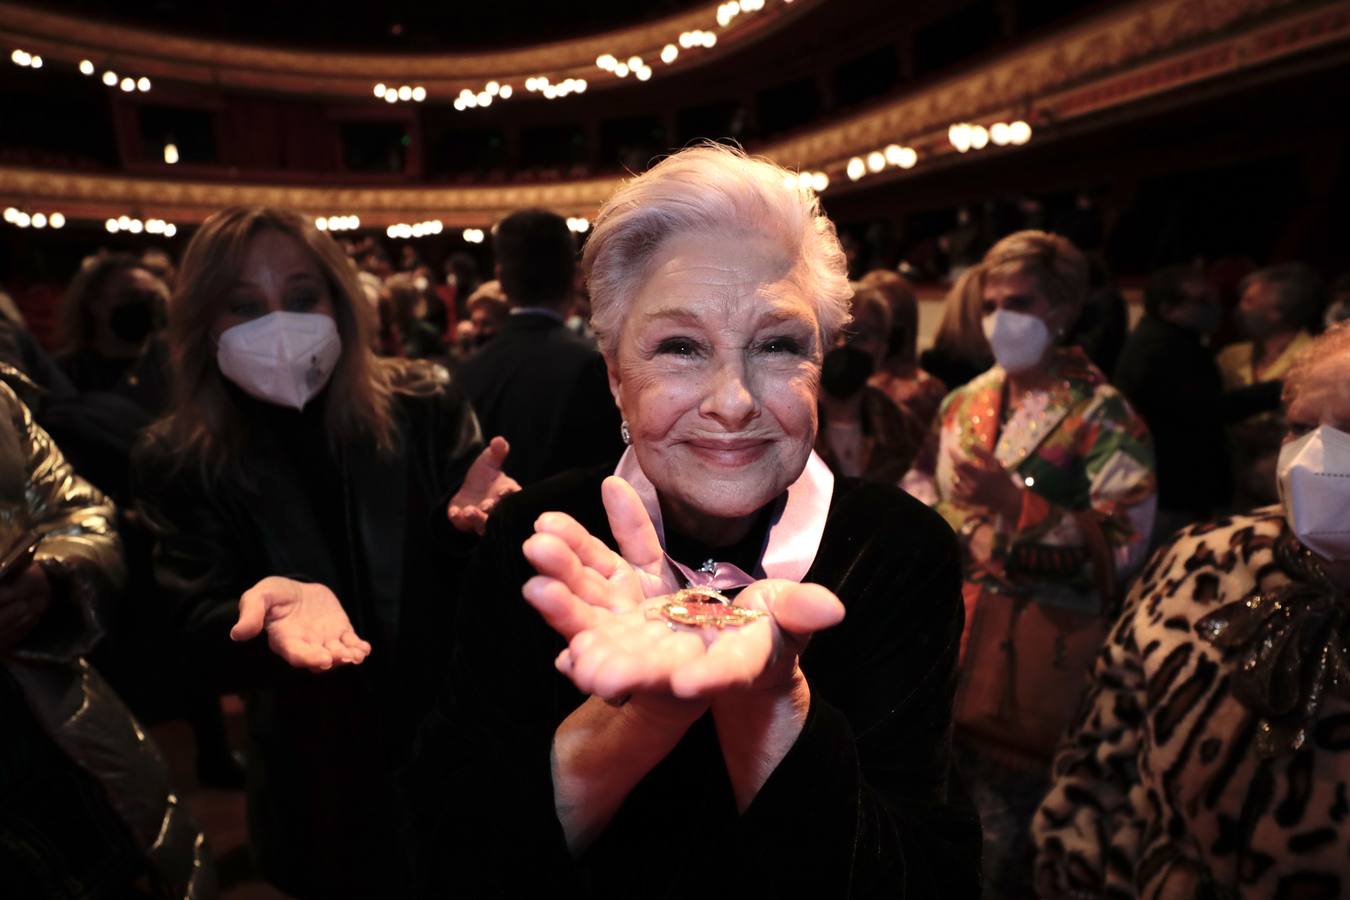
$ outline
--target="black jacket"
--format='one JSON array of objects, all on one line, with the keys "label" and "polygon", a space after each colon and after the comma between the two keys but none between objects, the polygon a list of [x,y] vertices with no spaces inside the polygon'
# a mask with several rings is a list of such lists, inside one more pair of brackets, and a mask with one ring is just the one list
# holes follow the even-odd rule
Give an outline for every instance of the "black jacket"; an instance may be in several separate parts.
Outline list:
[{"label": "black jacket", "polygon": [[[139,510],[155,538],[155,575],[170,600],[183,647],[201,677],[244,694],[249,730],[249,835],[266,875],[289,893],[301,896],[374,896],[399,892],[404,855],[396,840],[400,813],[388,774],[401,762],[431,694],[425,669],[452,621],[454,579],[465,548],[447,521],[446,506],[482,444],[476,422],[465,400],[428,364],[413,366],[396,396],[398,452],[382,455],[371,445],[350,445],[325,458],[321,431],[316,441],[299,414],[278,409],[253,410],[245,456],[250,485],[230,476],[207,480],[192,460],[182,460],[152,430],[132,456]],[[239,645],[228,637],[242,592],[269,574],[326,584],[338,595],[359,633],[373,643],[373,653],[362,665],[315,675],[290,668],[267,649],[265,636]],[[295,441],[311,440],[311,451],[296,452]]]},{"label": "black jacket", "polygon": [[599,496],[606,469],[562,475],[501,503],[466,575],[457,635],[441,707],[428,721],[408,782],[423,800],[420,835],[426,842],[424,896],[549,896],[650,897],[765,896],[958,898],[978,895],[979,824],[951,780],[949,757],[950,714],[963,612],[959,591],[960,559],[955,536],[937,515],[896,488],[838,479],[821,548],[806,578],[834,590],[848,610],[843,624],[814,636],[800,662],[812,688],[811,708],[801,735],[745,813],[739,817],[710,715],[699,719],[668,757],[639,784],[595,844],[577,862],[570,860],[554,810],[550,766],[553,731],[585,699],[553,666],[564,643],[521,597],[521,585],[532,573],[520,550],[537,516],[547,510],[564,510],[611,547],[615,546]]},{"label": "black jacket", "polygon": [[455,375],[479,418],[485,437],[504,436],[512,446],[504,471],[525,486],[566,470],[616,461],[621,453],[620,419],[609,389],[603,357],[556,318],[542,313],[522,312],[511,315],[499,333],[460,366]]}]

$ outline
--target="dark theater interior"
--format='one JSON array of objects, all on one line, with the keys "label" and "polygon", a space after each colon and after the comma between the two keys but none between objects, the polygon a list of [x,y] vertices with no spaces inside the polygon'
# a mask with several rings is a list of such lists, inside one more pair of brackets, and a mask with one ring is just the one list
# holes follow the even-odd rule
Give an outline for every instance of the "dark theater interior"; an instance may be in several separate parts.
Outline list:
[{"label": "dark theater interior", "polygon": [[0,897],[28,900],[568,897],[1337,898],[1350,895],[1350,56],[1350,0],[685,0],[492,3],[0,0]]}]

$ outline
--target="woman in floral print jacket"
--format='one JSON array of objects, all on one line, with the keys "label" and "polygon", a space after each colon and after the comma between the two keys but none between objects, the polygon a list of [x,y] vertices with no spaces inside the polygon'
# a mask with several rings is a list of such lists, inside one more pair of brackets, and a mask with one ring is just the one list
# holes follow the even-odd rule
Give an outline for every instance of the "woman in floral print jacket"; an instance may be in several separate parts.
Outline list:
[{"label": "woman in floral print jacket", "polygon": [[994,246],[975,272],[983,307],[983,329],[998,364],[945,398],[924,453],[902,482],[907,491],[937,507],[961,537],[965,552],[966,629],[962,643],[963,673],[957,701],[958,751],[985,823],[985,885],[998,896],[1024,891],[1031,875],[1026,826],[1044,785],[1054,739],[1068,722],[1090,653],[1096,653],[1113,591],[1144,561],[1157,505],[1152,441],[1144,423],[1078,348],[1056,345],[1073,324],[1087,289],[1087,266],[1080,252],[1062,237],[1035,231],[1014,233]]}]

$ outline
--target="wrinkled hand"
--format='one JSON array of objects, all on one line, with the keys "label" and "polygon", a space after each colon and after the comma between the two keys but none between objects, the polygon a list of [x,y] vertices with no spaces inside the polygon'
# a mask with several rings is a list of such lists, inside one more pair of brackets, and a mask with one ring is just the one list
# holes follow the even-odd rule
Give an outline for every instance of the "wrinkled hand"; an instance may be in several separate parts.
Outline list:
[{"label": "wrinkled hand", "polygon": [[676,586],[663,570],[661,547],[653,527],[633,489],[619,478],[609,478],[601,487],[608,517],[623,556],[612,551],[567,515],[548,513],[536,523],[536,533],[524,545],[525,555],[541,574],[526,582],[524,596],[569,643],[556,664],[583,692],[611,699],[634,693],[659,693],[681,698],[707,698],[735,688],[772,688],[785,686],[792,680],[798,654],[812,633],[840,622],[844,611],[837,598],[823,587],[769,579],[745,588],[736,603],[770,613],[766,617],[739,628],[671,629],[663,619],[649,620],[647,610],[659,608]]},{"label": "wrinkled hand", "polygon": [[243,594],[239,602],[239,618],[229,634],[234,641],[250,640],[266,629],[270,648],[291,665],[312,671],[325,671],[336,665],[361,663],[371,651],[371,645],[356,635],[346,614],[335,595],[326,586],[273,576],[264,579]]},{"label": "wrinkled hand", "polygon": [[13,574],[0,583],[0,652],[10,650],[22,642],[37,624],[50,606],[51,594],[50,581],[41,565],[30,562],[21,570]]},{"label": "wrinkled hand", "polygon": [[452,497],[447,511],[449,519],[458,531],[483,534],[490,512],[500,499],[521,489],[520,485],[501,470],[509,452],[509,443],[499,436],[493,438],[470,467],[459,491]]},{"label": "wrinkled hand", "polygon": [[1014,520],[1020,516],[1022,500],[1022,490],[1013,480],[1009,473],[988,449],[977,446],[971,449],[969,457],[960,456],[953,450],[951,457],[953,468],[953,499],[965,506],[981,508]]}]

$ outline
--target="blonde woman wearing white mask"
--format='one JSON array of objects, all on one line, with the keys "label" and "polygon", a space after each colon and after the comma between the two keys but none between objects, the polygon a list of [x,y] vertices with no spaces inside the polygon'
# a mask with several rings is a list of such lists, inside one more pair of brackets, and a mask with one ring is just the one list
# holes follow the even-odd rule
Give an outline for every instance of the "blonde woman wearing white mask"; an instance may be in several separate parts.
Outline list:
[{"label": "blonde woman wearing white mask", "polygon": [[957,699],[958,744],[965,746],[985,829],[986,887],[1004,896],[1022,890],[1029,873],[1018,861],[1025,848],[1025,827],[1040,791],[1051,751],[1074,706],[1084,675],[1104,633],[1116,589],[1143,562],[1155,515],[1156,493],[1151,439],[1143,422],[1079,348],[1060,344],[1078,316],[1088,285],[1086,260],[1068,240],[1046,232],[1022,231],[1002,239],[988,253],[972,275],[982,299],[982,326],[997,364],[945,398],[925,462],[907,475],[903,486],[938,509],[963,539],[966,618],[961,683]]},{"label": "blonde woman wearing white mask", "polygon": [[1155,554],[1134,586],[1096,664],[1089,696],[1055,761],[1057,780],[1034,820],[1039,896],[1240,897],[1344,897],[1350,890],[1350,818],[1345,814],[1350,776],[1350,625],[1350,327],[1342,326],[1314,340],[1295,360],[1284,381],[1284,409],[1289,427],[1276,469],[1281,504],[1188,527]]}]

